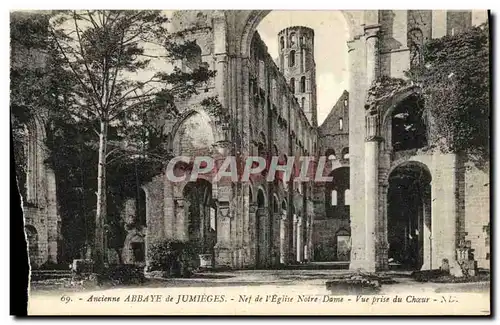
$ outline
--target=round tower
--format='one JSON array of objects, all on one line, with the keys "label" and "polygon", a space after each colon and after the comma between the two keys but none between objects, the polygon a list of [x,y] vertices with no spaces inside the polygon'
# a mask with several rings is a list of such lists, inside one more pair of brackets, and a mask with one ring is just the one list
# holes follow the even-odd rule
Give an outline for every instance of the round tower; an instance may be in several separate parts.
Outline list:
[{"label": "round tower", "polygon": [[314,53],[314,30],[310,28],[302,26],[292,26],[281,31],[278,35],[279,57],[279,67],[294,93],[301,107],[312,125],[317,127],[316,83]]}]

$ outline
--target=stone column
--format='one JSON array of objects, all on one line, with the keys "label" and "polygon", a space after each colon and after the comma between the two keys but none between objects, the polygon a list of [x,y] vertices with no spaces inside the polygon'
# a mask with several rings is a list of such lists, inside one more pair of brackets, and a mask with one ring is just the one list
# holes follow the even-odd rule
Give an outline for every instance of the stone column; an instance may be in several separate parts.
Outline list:
[{"label": "stone column", "polygon": [[246,245],[245,252],[246,257],[245,262],[246,266],[251,266],[256,265],[256,243],[255,238],[256,238],[255,234],[256,228],[255,226],[257,218],[256,213],[257,215],[257,206],[254,202],[250,202],[249,211],[247,227],[245,232],[248,238],[248,241]]},{"label": "stone column", "polygon": [[[379,225],[379,150],[381,138],[380,137],[379,114],[377,108],[375,107],[366,112],[365,125],[365,138],[364,153],[365,157],[364,164],[365,189],[364,224],[357,224],[352,235],[357,237],[356,242],[358,246],[353,248],[354,255],[350,264],[350,269],[361,269],[371,272],[375,271],[377,266],[377,240]],[[366,84],[368,89],[377,78],[379,57],[378,52],[378,33],[381,25],[371,25],[365,27],[366,57]],[[361,250],[363,254],[357,254],[357,250]]]},{"label": "stone column", "polygon": [[432,263],[432,247],[431,245],[432,241],[432,237],[431,226],[432,228],[431,219],[431,200],[430,185],[426,185],[423,192],[423,228],[422,232],[423,240],[423,261],[422,270],[430,270],[433,268],[438,267]]},{"label": "stone column", "polygon": [[369,86],[376,80],[379,66],[378,43],[378,34],[380,29],[380,25],[365,26],[366,51],[366,69],[367,85]]},{"label": "stone column", "polygon": [[302,263],[303,261],[304,245],[303,238],[302,233],[303,235],[303,218],[304,217],[300,216],[297,221],[297,225],[296,242],[297,242],[296,246],[297,262]]},{"label": "stone column", "polygon": [[451,275],[462,276],[462,272],[456,260],[458,203],[457,196],[457,156],[454,154],[436,154],[433,158],[434,167],[433,165],[432,198],[432,247],[432,268],[439,268],[442,264],[444,259],[448,260]]},{"label": "stone column", "polygon": [[286,265],[288,261],[287,258],[287,218],[286,211],[283,211],[280,220],[280,247],[279,252],[280,250],[280,264]]},{"label": "stone column", "polygon": [[[292,241],[292,252],[297,252],[297,236],[298,238],[297,230],[298,218],[297,214],[293,214],[293,224],[292,231],[293,229],[292,236],[293,236]],[[297,260],[298,256],[295,256],[295,260]]]},{"label": "stone column", "polygon": [[183,240],[189,240],[189,235],[187,232],[187,228],[188,220],[185,220],[190,217],[188,213],[189,207],[189,202],[187,202],[182,198],[176,198],[175,201],[175,209],[176,231],[176,235],[177,233],[176,239]]}]

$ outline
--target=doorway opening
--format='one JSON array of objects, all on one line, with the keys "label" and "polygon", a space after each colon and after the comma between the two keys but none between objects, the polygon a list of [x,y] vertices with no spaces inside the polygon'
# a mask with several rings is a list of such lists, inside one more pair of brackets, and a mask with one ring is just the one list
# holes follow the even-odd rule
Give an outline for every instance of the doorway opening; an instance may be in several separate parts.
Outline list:
[{"label": "doorway opening", "polygon": [[431,202],[431,193],[430,188],[431,176],[426,166],[420,163],[414,162],[407,162],[395,168],[389,176],[389,187],[387,199],[388,204],[387,215],[387,219],[389,250],[389,266],[415,270],[421,268],[426,258],[430,256],[430,252],[431,212],[430,206]]}]

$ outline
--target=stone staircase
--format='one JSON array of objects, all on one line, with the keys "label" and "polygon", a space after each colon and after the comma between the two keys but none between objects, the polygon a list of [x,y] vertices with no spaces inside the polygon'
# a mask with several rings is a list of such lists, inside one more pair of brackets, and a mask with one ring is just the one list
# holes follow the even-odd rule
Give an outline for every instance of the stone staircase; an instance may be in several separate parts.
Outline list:
[{"label": "stone staircase", "polygon": [[34,270],[32,271],[31,272],[31,281],[39,281],[55,279],[69,279],[73,276],[71,270]]}]

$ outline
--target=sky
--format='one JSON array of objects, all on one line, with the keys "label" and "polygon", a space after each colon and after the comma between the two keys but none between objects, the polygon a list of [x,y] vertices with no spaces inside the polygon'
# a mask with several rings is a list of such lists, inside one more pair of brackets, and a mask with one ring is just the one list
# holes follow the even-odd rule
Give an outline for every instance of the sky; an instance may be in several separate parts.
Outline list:
[{"label": "sky", "polygon": [[348,90],[348,82],[347,45],[348,35],[347,24],[343,15],[340,11],[272,11],[266,16],[256,29],[267,46],[269,52],[273,59],[278,57],[278,33],[286,27],[299,25],[308,27],[314,29],[315,33],[315,53],[317,88],[317,96],[318,126],[322,123],[344,90]]}]

